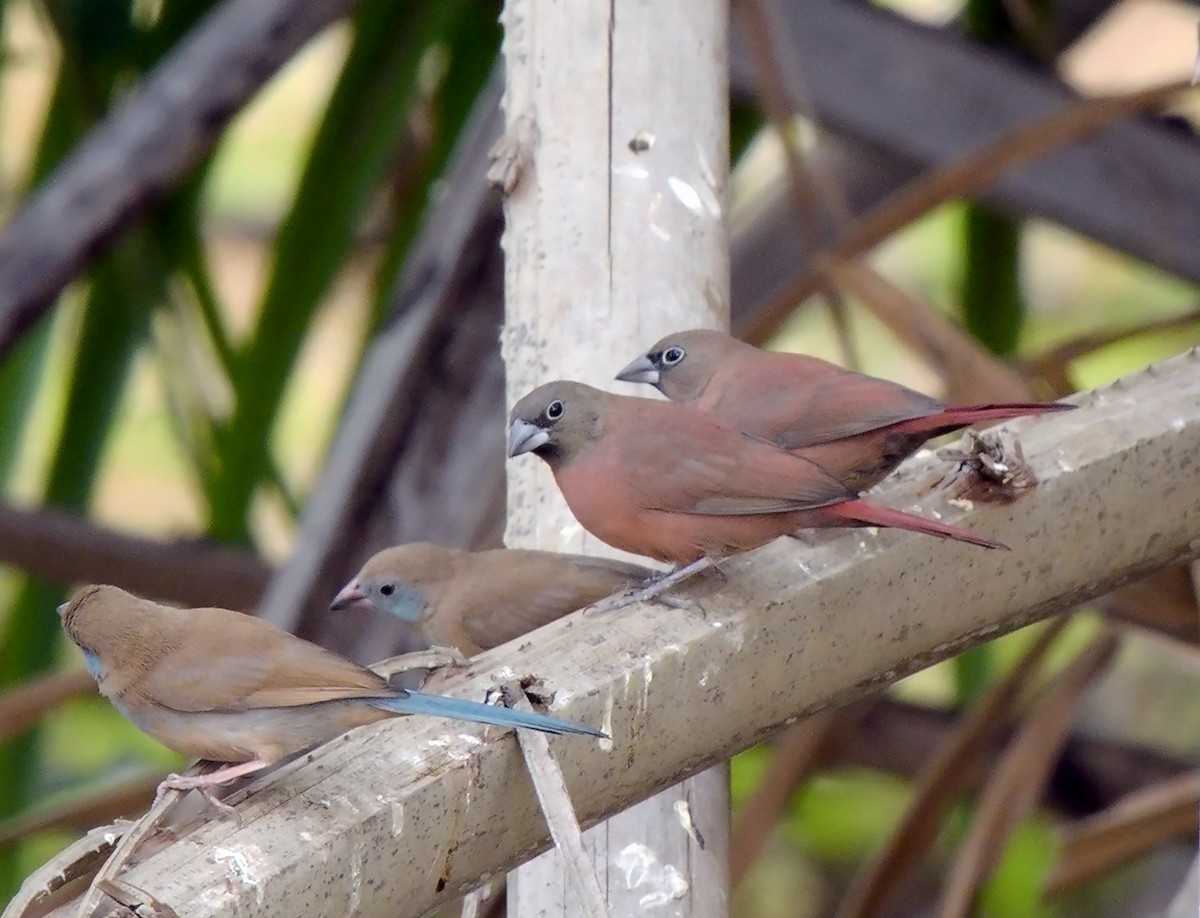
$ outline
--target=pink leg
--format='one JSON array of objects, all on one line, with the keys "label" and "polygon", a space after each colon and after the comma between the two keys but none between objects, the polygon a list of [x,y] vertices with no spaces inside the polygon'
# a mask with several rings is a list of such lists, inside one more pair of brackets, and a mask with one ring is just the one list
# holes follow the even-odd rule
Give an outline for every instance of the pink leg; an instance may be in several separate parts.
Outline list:
[{"label": "pink leg", "polygon": [[239,777],[262,769],[269,766],[272,762],[259,759],[255,759],[248,762],[225,766],[205,775],[183,776],[173,774],[168,776],[159,786],[159,794],[167,789],[186,790],[204,788],[225,783]]},{"label": "pink leg", "polygon": [[241,815],[235,808],[216,798],[213,792],[215,786],[269,766],[272,762],[256,759],[248,762],[225,766],[205,775],[192,776],[170,775],[158,786],[155,799],[155,806],[163,794],[170,790],[184,791],[194,789],[200,790],[208,802],[216,808],[234,816],[240,827],[243,823]]}]

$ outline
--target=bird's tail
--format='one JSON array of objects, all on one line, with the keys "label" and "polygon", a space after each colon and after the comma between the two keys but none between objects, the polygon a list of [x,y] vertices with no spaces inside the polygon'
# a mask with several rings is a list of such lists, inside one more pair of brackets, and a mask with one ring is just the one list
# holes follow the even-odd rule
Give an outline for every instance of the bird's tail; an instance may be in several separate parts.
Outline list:
[{"label": "bird's tail", "polygon": [[1076,404],[1057,403],[1014,403],[951,407],[935,413],[900,422],[894,426],[906,432],[936,434],[947,433],[978,422],[1008,419],[1023,416],[1076,409]]},{"label": "bird's tail", "polygon": [[409,691],[391,698],[371,699],[371,704],[378,708],[400,714],[422,714],[477,722],[505,727],[522,727],[553,734],[579,734],[605,738],[606,734],[576,723],[535,713],[443,696]]},{"label": "bird's tail", "polygon": [[965,542],[987,548],[1008,550],[1008,545],[979,536],[967,529],[950,525],[859,499],[823,508],[822,512],[832,514],[863,525],[903,529],[922,533],[941,538]]}]

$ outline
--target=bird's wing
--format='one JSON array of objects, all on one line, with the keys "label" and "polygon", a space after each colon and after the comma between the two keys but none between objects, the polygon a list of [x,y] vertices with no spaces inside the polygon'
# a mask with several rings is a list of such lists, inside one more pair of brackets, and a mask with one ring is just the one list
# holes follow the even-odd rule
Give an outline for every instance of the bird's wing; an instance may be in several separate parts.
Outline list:
[{"label": "bird's wing", "polygon": [[537,552],[508,552],[473,556],[462,576],[445,590],[436,614],[458,619],[464,636],[476,646],[486,649],[504,643],[650,576],[652,572],[636,565],[602,559]]},{"label": "bird's wing", "polygon": [[640,416],[614,426],[606,436],[604,447],[611,461],[620,462],[619,476],[645,509],[712,515],[742,515],[785,512],[828,505],[856,497],[846,486],[817,466],[761,440],[746,435],[696,410],[649,401]]},{"label": "bird's wing", "polygon": [[138,682],[137,691],[164,706],[181,711],[238,711],[257,708],[286,707],[347,698],[390,695],[385,682],[377,675],[340,656],[287,633],[253,617],[222,609],[178,610],[188,616],[169,632],[168,649]]},{"label": "bird's wing", "polygon": [[937,400],[893,382],[850,371],[814,358],[790,354],[770,354],[751,362],[741,361],[715,379],[709,396],[718,413],[749,432],[767,438],[787,449],[831,442],[939,411],[944,407]]}]

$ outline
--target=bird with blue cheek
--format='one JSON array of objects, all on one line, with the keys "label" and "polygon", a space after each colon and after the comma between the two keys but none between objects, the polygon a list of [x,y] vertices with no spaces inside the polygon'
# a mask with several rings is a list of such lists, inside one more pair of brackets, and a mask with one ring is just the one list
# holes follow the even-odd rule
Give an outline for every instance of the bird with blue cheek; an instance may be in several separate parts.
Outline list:
[{"label": "bird with blue cheek", "polygon": [[658,572],[639,565],[604,558],[521,549],[499,549],[472,553],[449,549],[429,543],[412,543],[385,549],[372,556],[333,601],[330,608],[335,611],[368,606],[393,615],[413,625],[430,646],[452,648],[470,656],[513,639],[619,591],[649,582]]},{"label": "bird with blue cheek", "polygon": [[570,733],[604,737],[599,731],[561,719],[474,702],[393,688],[375,672],[252,616],[220,608],[181,609],[160,605],[105,584],[84,587],[58,609],[66,634],[80,647],[101,691],[127,719],[163,744],[187,755],[229,764],[204,776],[169,776],[158,789],[206,789],[264,768],[285,757],[357,727],[398,715],[424,714],[509,727],[522,727],[554,734]]}]

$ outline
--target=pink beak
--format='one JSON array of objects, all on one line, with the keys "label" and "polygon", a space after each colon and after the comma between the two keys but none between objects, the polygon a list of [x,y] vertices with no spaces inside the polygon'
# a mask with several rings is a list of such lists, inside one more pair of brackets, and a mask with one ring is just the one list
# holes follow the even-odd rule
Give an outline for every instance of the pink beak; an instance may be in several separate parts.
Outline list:
[{"label": "pink beak", "polygon": [[341,611],[368,603],[366,595],[362,592],[357,580],[351,580],[336,596],[329,608],[334,611]]}]

